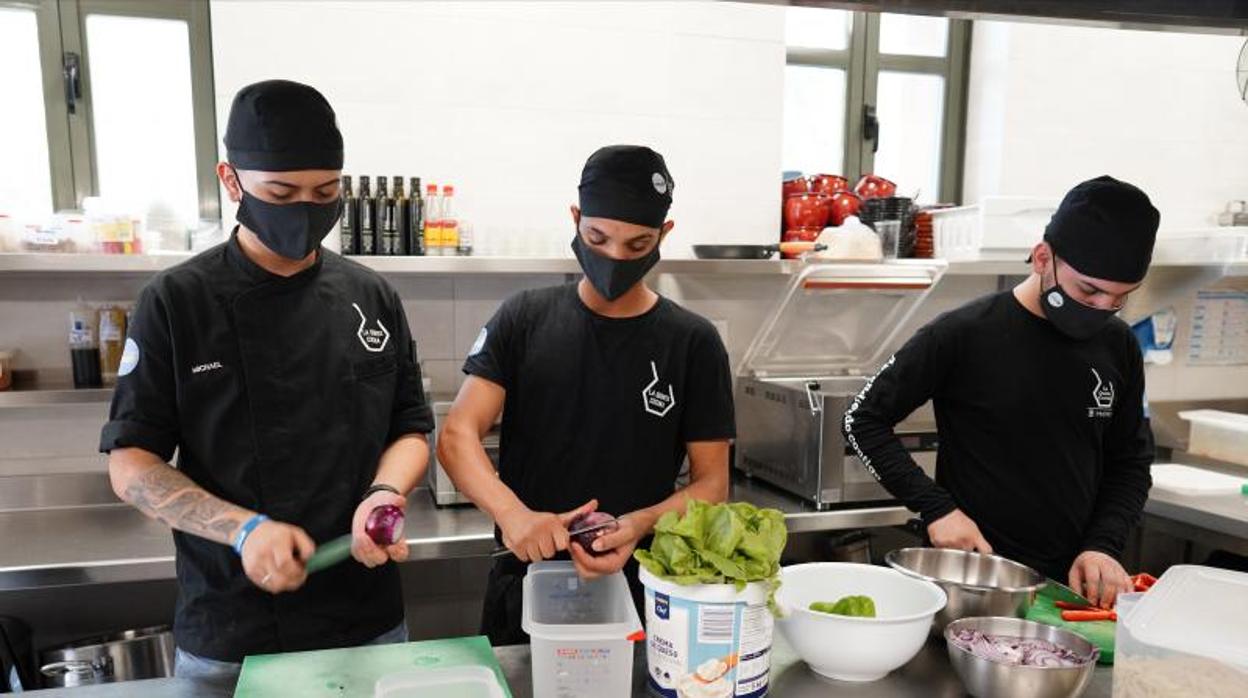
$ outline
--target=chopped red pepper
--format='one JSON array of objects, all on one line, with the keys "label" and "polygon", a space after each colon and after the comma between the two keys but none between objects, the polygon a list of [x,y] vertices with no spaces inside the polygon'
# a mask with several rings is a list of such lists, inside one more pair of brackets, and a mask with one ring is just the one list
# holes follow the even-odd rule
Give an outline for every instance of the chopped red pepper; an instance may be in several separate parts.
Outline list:
[{"label": "chopped red pepper", "polygon": [[1115,611],[1097,609],[1093,610],[1066,610],[1061,613],[1061,617],[1064,621],[1071,622],[1110,621],[1117,621],[1117,615]]}]

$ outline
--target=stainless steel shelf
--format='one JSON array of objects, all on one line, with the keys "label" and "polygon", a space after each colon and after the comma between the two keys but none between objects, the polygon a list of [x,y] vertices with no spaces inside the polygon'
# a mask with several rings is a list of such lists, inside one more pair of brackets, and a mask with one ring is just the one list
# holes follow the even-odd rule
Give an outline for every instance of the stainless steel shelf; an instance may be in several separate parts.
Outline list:
[{"label": "stainless steel shelf", "polygon": [[[581,273],[576,259],[478,256],[457,257],[381,257],[361,256],[350,258],[383,274],[568,274]],[[127,255],[21,253],[0,254],[0,272],[37,273],[80,273],[135,274],[153,273],[166,269],[190,258],[190,254]],[[726,260],[664,259],[655,270],[659,273],[688,274],[788,274],[797,263],[785,260]]]},{"label": "stainless steel shelf", "polygon": [[[0,513],[0,540],[22,540],[22,546],[0,546],[0,591],[34,588],[169,578],[174,577],[174,549],[168,527],[116,501],[105,473],[79,473],[0,479],[0,484],[14,490]],[[493,522],[474,506],[436,508],[426,488],[410,493],[405,527],[412,561],[484,556],[494,550]],[[897,504],[858,509],[818,511],[790,495],[759,483],[744,480],[733,483],[730,499],[778,509],[784,512],[790,532],[828,531],[901,525],[913,515]]]},{"label": "stainless steel shelf", "polygon": [[53,273],[111,273],[124,274],[131,273],[146,274],[163,270],[190,258],[190,253],[177,253],[148,255],[88,254],[52,253],[2,253],[0,257],[0,272]]},{"label": "stainless steel shelf", "polygon": [[[458,257],[379,257],[359,256],[352,259],[383,274],[576,274],[581,272],[576,260],[568,258],[541,258],[478,256]],[[164,270],[190,258],[189,252],[152,255],[59,254],[39,253],[2,253],[0,257],[0,272],[49,273],[147,274]],[[794,260],[732,260],[664,259],[659,262],[655,272],[662,274],[747,274],[788,275],[803,264]],[[949,263],[946,274],[962,276],[1026,275],[1030,270],[1020,254],[1018,258],[995,257],[986,259],[958,260]],[[1222,269],[1225,276],[1248,277],[1248,261],[1169,262],[1155,259],[1153,268],[1201,268]],[[911,259],[889,263],[907,265]],[[932,260],[914,260],[915,263],[927,263]]]},{"label": "stainless steel shelf", "polygon": [[83,404],[96,404],[109,402],[113,393],[112,388],[86,389],[45,389],[13,390],[0,392],[0,409],[9,408],[23,408]]},{"label": "stainless steel shelf", "polygon": [[[1003,258],[997,257],[985,259],[957,260],[949,262],[946,273],[951,275],[970,276],[989,276],[1010,275],[1023,276],[1030,273],[1030,268],[1025,261],[1025,252],[1016,258]],[[1175,260],[1159,259],[1155,257],[1151,265],[1150,269],[1198,269],[1221,270],[1222,276],[1248,276],[1248,260],[1229,261],[1223,260]]]}]

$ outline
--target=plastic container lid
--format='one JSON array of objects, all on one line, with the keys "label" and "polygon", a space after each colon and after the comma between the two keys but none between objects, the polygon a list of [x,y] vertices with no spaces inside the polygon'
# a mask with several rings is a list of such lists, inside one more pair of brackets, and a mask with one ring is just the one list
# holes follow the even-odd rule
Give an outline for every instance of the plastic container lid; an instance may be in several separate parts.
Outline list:
[{"label": "plastic container lid", "polygon": [[1242,670],[1248,670],[1248,603],[1248,573],[1194,565],[1177,565],[1168,569],[1127,615],[1119,619],[1137,640],[1151,646],[1212,659],[1230,664]]},{"label": "plastic container lid", "polygon": [[921,302],[936,285],[947,267],[943,260],[905,260],[888,263],[814,262],[806,264],[791,279],[778,304],[770,313],[745,354],[739,373],[756,377],[820,377],[838,375],[859,375],[877,370],[887,349]]},{"label": "plastic container lid", "polygon": [[587,641],[602,640],[633,640],[643,628],[623,574],[619,573],[593,580],[580,580],[572,562],[555,561],[530,564],[523,583],[523,602],[522,629],[532,637],[545,640]]},{"label": "plastic container lid", "polygon": [[1240,491],[1242,486],[1248,486],[1243,476],[1237,477],[1199,468],[1176,464],[1158,464],[1151,467],[1154,488],[1198,496],[1232,493]]},{"label": "plastic container lid", "polygon": [[479,666],[464,666],[438,669],[412,670],[385,675],[375,683],[374,698],[427,698],[432,695],[441,698],[507,698],[493,670]]},{"label": "plastic container lid", "polygon": [[1233,431],[1248,433],[1248,414],[1244,414],[1208,409],[1181,411],[1178,415],[1184,420]]}]

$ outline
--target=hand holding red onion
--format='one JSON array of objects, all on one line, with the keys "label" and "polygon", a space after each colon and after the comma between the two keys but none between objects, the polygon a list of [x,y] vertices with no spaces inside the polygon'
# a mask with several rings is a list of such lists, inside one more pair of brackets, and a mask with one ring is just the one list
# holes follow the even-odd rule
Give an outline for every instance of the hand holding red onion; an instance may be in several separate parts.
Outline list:
[{"label": "hand holding red onion", "polygon": [[376,507],[370,513],[365,524],[365,532],[373,542],[380,546],[388,546],[399,542],[402,538],[404,523],[404,511],[397,506],[388,504]]}]

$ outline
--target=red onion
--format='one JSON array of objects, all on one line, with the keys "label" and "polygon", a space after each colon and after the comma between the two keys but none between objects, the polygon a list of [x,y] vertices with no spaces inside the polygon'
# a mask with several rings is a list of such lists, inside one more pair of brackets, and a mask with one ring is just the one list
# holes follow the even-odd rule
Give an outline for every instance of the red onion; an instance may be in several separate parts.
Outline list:
[{"label": "red onion", "polygon": [[598,538],[618,529],[618,524],[610,514],[595,511],[576,517],[569,526],[570,531],[606,523],[607,525],[601,528],[574,536],[573,538],[585,551],[594,556],[601,556],[610,551],[596,551],[591,544]]},{"label": "red onion", "polygon": [[1041,639],[991,635],[972,629],[960,629],[952,635],[951,640],[956,645],[984,659],[1013,665],[1047,667],[1073,667],[1086,664],[1091,658],[1081,655],[1070,649]]},{"label": "red onion", "polygon": [[371,511],[365,523],[365,532],[377,545],[386,546],[399,542],[402,538],[404,519],[404,511],[395,505],[381,505]]}]

